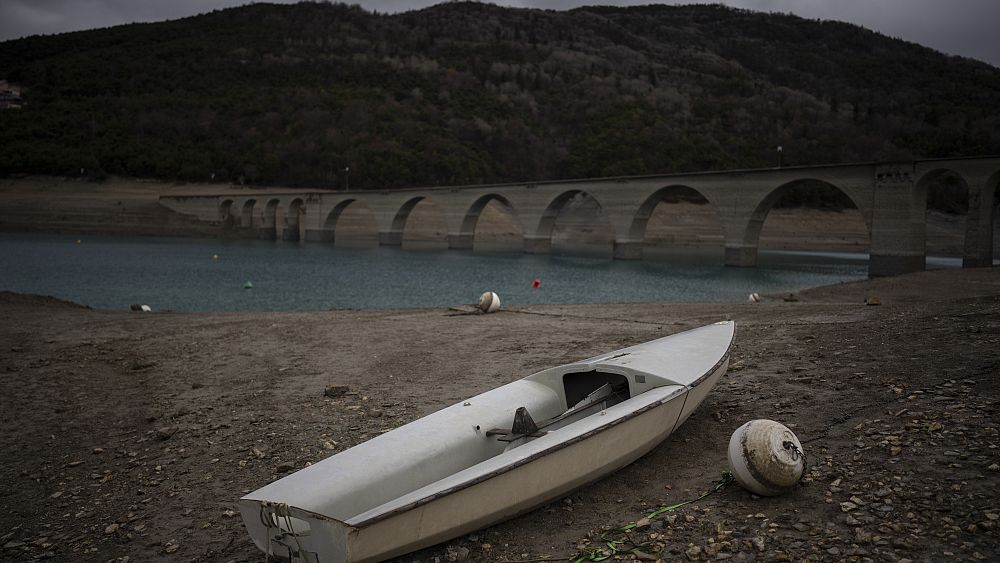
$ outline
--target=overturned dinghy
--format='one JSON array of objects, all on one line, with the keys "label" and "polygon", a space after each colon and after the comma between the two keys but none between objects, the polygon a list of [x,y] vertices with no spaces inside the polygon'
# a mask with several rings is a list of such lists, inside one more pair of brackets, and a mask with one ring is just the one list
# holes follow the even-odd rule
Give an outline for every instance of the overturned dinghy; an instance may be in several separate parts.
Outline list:
[{"label": "overturned dinghy", "polygon": [[256,546],[272,556],[314,563],[379,561],[451,539],[539,506],[627,465],[663,441],[695,410],[726,370],[735,327],[731,321],[710,325],[540,372],[463,401],[377,437],[270,484],[240,499],[241,515]]}]

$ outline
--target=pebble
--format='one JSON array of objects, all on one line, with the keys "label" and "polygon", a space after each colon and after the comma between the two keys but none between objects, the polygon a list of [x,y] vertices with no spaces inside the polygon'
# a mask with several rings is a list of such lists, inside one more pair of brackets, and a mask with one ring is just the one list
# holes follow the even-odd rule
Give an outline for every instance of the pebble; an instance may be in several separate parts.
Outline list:
[{"label": "pebble", "polygon": [[333,398],[342,396],[348,393],[349,389],[349,385],[339,384],[333,384],[327,386],[324,391],[325,396]]},{"label": "pebble", "polygon": [[173,436],[178,430],[178,426],[168,426],[164,427],[161,427],[156,430],[156,434],[157,438],[163,441],[167,440]]},{"label": "pebble", "polygon": [[119,524],[115,523],[112,523],[112,524],[106,527],[104,531],[105,534],[112,534],[116,533],[119,529]]}]

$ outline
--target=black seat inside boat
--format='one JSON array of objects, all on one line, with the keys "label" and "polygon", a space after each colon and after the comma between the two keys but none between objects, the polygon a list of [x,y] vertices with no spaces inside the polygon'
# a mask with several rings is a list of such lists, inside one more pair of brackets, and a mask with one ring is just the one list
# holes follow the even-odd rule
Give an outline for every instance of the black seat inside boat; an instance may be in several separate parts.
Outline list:
[{"label": "black seat inside boat", "polygon": [[514,414],[514,419],[510,430],[497,428],[487,431],[486,436],[498,436],[497,441],[510,442],[529,437],[540,437],[546,434],[543,429],[597,407],[604,408],[622,402],[630,397],[627,378],[620,375],[597,372],[567,373],[563,380],[566,390],[567,408],[563,413],[538,423],[534,421],[526,407],[519,407]]},{"label": "black seat inside boat", "polygon": [[[567,403],[567,408],[571,409],[576,407],[585,401],[592,402],[596,399],[603,399],[608,407],[630,398],[628,380],[624,375],[592,371],[587,372],[568,373],[563,376],[563,382]],[[607,390],[604,386],[610,386]]]}]

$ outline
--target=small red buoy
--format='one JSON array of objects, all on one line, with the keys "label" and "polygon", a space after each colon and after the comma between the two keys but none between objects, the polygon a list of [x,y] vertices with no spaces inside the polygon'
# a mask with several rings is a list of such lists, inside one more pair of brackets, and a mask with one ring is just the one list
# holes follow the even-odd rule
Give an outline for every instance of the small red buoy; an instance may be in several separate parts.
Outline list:
[{"label": "small red buoy", "polygon": [[541,288],[540,287],[540,280],[537,278],[535,278],[532,283],[532,287],[535,289]]}]

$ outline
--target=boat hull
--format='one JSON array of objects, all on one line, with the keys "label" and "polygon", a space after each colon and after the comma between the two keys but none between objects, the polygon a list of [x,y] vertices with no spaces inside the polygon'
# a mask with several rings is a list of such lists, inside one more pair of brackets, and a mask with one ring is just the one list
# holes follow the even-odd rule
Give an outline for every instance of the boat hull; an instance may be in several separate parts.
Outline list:
[{"label": "boat hull", "polygon": [[[381,561],[463,535],[541,506],[626,466],[656,447],[690,416],[726,371],[734,328],[730,322],[724,326],[696,328],[716,341],[713,360],[704,361],[704,351],[690,335],[676,339],[680,371],[692,374],[685,381],[676,376],[655,387],[536,437],[519,441],[516,447],[373,507],[352,516],[339,519],[317,509],[304,508],[311,499],[295,495],[309,488],[307,497],[327,495],[336,480],[319,481],[319,477],[338,475],[356,466],[326,459],[327,469],[312,468],[313,474],[287,478],[240,499],[240,511],[257,547],[274,556],[312,562],[356,562]],[[631,348],[633,356],[624,352],[591,359],[602,371],[627,373],[636,382],[647,382],[653,372],[645,367],[654,359],[662,364],[663,356],[645,356]],[[452,416],[451,411],[477,408],[494,396],[509,402],[510,389],[525,387],[516,382],[410,424],[414,427],[397,429],[398,436],[410,436],[433,421]],[[586,362],[553,369],[558,377],[581,370]],[[690,360],[701,355],[696,372],[692,372]],[[358,451],[381,455],[386,447]],[[525,380],[547,375],[543,371]]]},{"label": "boat hull", "polygon": [[[689,393],[676,395],[648,410],[567,446],[541,456],[511,470],[464,489],[359,529],[351,543],[351,561],[364,562],[379,561],[437,544],[513,517],[554,500],[627,466],[659,445],[673,432],[684,412],[690,413],[697,405],[686,404],[692,397]],[[723,364],[703,385],[710,389],[726,370]],[[394,545],[387,545],[388,537]]]}]

